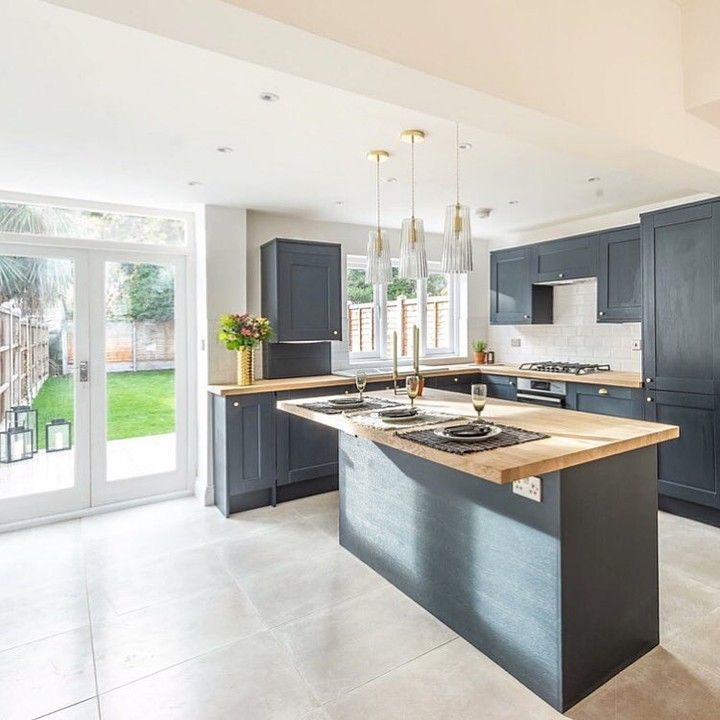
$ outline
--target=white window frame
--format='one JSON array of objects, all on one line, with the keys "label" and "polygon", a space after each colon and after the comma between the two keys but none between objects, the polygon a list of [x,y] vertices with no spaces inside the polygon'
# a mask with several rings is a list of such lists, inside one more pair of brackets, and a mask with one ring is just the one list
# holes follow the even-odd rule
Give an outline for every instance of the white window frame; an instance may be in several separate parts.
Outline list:
[{"label": "white window frame", "polygon": [[[421,358],[432,359],[444,357],[458,357],[461,314],[461,301],[464,276],[447,275],[448,280],[449,324],[448,330],[449,342],[448,347],[434,348],[427,348],[427,280],[421,279],[417,281],[418,316],[420,321]],[[374,286],[373,293],[376,350],[349,353],[349,360],[352,365],[366,364],[370,361],[385,361],[391,359],[392,351],[387,342],[387,294],[382,286]],[[357,255],[348,255],[346,270],[364,270],[366,265],[366,257]],[[427,271],[432,274],[442,274],[440,262],[430,260]],[[393,267],[399,267],[399,259],[392,259]],[[402,356],[404,360],[410,356]]]}]

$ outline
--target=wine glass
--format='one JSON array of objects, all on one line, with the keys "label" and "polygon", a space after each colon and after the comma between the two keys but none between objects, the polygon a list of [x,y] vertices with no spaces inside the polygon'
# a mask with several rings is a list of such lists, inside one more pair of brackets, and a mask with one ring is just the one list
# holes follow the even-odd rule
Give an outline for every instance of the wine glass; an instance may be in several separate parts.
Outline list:
[{"label": "wine glass", "polygon": [[355,383],[359,393],[360,401],[363,402],[363,393],[365,389],[367,381],[367,376],[366,372],[362,370],[357,370],[355,376]]},{"label": "wine glass", "polygon": [[482,422],[481,418],[481,414],[486,404],[487,396],[487,384],[471,384],[471,398],[474,409],[477,411],[477,418],[478,422]]},{"label": "wine glass", "polygon": [[418,396],[420,388],[420,377],[415,374],[411,374],[406,377],[405,385],[407,394],[410,399],[411,407],[414,407],[414,399]]}]

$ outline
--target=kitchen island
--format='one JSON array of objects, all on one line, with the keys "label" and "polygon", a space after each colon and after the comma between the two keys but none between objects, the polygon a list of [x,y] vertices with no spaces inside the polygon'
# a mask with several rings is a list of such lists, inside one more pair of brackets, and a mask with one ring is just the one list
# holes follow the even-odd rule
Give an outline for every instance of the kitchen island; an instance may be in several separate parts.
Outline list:
[{"label": "kitchen island", "polygon": [[[657,478],[655,444],[679,437],[677,427],[496,400],[489,400],[483,416],[489,421],[548,434],[546,439],[459,456],[399,437],[394,431],[360,425],[348,415],[327,415],[301,406],[306,400],[279,401],[278,409],[340,430],[340,543],[559,710],[566,710],[658,643]],[[428,409],[473,417],[468,396],[430,390],[417,404]],[[514,482],[531,476],[540,477],[540,502],[514,493]],[[382,392],[371,394],[391,398],[393,393]]]}]

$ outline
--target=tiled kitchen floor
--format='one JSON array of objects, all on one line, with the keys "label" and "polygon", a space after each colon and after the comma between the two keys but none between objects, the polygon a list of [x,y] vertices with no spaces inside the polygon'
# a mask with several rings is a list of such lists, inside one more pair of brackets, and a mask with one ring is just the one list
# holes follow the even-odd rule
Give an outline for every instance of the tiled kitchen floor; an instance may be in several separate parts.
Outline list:
[{"label": "tiled kitchen floor", "polygon": [[[194,499],[178,500],[0,536],[0,719],[7,720],[47,717],[53,720],[241,720],[530,720],[562,717],[523,686],[337,545],[337,495],[333,493],[223,519],[214,508],[201,508]],[[662,644],[566,714],[576,720],[709,720],[720,717],[720,530],[660,514]]]}]

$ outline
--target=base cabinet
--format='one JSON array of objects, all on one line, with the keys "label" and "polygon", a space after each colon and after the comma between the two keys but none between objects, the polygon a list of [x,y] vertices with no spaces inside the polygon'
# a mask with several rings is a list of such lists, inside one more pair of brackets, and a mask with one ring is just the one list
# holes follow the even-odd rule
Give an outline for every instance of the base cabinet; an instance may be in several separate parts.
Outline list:
[{"label": "base cabinet", "polygon": [[642,388],[627,388],[577,383],[572,383],[567,386],[566,408],[574,410],[604,415],[636,419],[643,419],[643,404],[644,394]]},{"label": "base cabinet", "polygon": [[487,391],[488,397],[513,401],[517,400],[517,378],[497,375],[482,374],[482,380],[487,386]]}]

